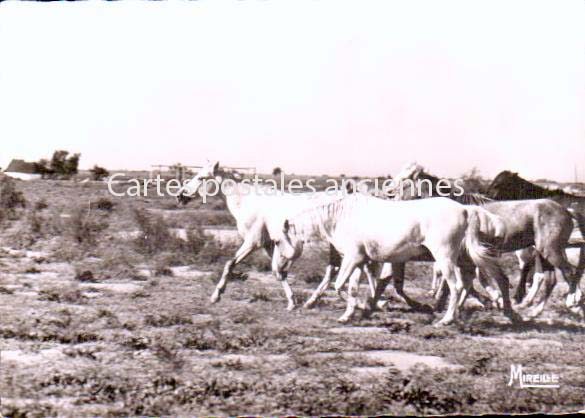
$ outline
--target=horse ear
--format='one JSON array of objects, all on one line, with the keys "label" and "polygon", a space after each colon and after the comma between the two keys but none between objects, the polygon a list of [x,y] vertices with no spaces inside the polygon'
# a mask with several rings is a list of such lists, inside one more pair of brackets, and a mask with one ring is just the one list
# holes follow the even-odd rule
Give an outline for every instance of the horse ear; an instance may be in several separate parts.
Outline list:
[{"label": "horse ear", "polygon": [[411,176],[413,180],[417,180],[420,176],[422,169],[421,171],[420,166],[417,165],[414,169]]},{"label": "horse ear", "polygon": [[218,171],[219,167],[219,161],[216,161],[213,165],[212,170],[213,168],[213,173],[216,173]]},{"label": "horse ear", "polygon": [[287,218],[284,222],[283,227],[283,231],[284,233],[288,233],[290,226],[288,219]]}]

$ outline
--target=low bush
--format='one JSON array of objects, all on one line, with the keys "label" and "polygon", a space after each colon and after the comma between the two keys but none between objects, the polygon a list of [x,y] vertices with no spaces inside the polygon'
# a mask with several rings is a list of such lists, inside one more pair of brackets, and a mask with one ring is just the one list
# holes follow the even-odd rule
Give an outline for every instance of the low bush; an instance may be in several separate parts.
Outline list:
[{"label": "low bush", "polygon": [[223,244],[197,227],[187,228],[184,240],[172,232],[168,224],[162,216],[149,213],[144,210],[134,209],[133,215],[139,229],[139,236],[134,239],[134,249],[138,253],[149,257],[158,256],[155,269],[159,263],[163,270],[174,265],[195,264],[209,266],[225,260],[226,254],[231,255],[232,244]]},{"label": "low bush", "polygon": [[375,397],[381,401],[382,412],[386,406],[398,403],[406,410],[412,410],[419,415],[437,415],[452,414],[470,411],[472,406],[479,400],[472,394],[473,386],[469,380],[462,378],[462,373],[449,370],[434,369],[427,366],[414,366],[405,377],[395,370],[389,372],[375,391]]},{"label": "low bush", "polygon": [[13,220],[18,219],[19,215],[18,209],[26,207],[26,201],[22,192],[18,190],[13,180],[7,176],[3,175],[0,178],[0,222],[7,220]]},{"label": "low bush", "polygon": [[93,209],[102,211],[106,212],[110,212],[114,210],[115,206],[115,203],[111,200],[107,198],[103,197],[94,202],[91,202],[90,207]]},{"label": "low bush", "polygon": [[61,303],[67,303],[78,304],[85,303],[86,297],[82,293],[80,289],[73,287],[55,287],[53,288],[44,289],[39,291],[39,300],[56,302]]},{"label": "low bush", "polygon": [[96,275],[98,279],[105,280],[113,278],[132,278],[134,279],[142,277],[138,271],[136,266],[140,260],[137,255],[125,248],[114,245],[109,246],[100,250],[100,260],[95,267]]},{"label": "low bush", "polygon": [[65,224],[66,232],[73,241],[79,244],[92,245],[96,245],[98,236],[101,232],[108,228],[107,222],[97,219],[90,212],[78,206],[73,212]]},{"label": "low bush", "polygon": [[49,206],[45,199],[44,198],[35,202],[34,207],[35,210],[37,211],[41,211],[47,209]]}]

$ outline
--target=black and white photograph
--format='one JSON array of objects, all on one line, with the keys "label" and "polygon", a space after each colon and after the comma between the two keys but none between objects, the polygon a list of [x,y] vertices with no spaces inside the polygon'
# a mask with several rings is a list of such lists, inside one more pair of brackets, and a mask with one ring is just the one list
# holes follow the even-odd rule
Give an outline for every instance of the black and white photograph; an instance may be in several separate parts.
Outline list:
[{"label": "black and white photograph", "polygon": [[585,129],[585,2],[581,0],[361,0],[25,1],[0,1],[0,415],[4,417],[445,416],[585,413]]}]

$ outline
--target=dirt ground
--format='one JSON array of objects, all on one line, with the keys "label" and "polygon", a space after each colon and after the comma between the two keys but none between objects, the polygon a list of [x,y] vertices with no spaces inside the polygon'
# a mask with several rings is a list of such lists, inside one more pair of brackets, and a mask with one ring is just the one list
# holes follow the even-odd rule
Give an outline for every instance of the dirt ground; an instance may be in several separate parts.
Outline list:
[{"label": "dirt ground", "polygon": [[[211,306],[208,301],[224,262],[236,247],[233,223],[220,201],[179,207],[169,198],[112,198],[101,183],[39,182],[17,183],[28,205],[2,224],[0,236],[0,387],[3,416],[234,415],[408,414],[569,412],[585,409],[585,324],[562,307],[566,284],[559,281],[551,302],[539,318],[514,326],[499,312],[468,302],[458,324],[440,329],[432,325],[442,315],[413,312],[388,290],[389,308],[366,319],[358,315],[350,325],[340,325],[336,320],[343,312],[344,304],[331,290],[315,309],[287,311],[282,286],[270,275],[268,262],[260,254],[240,268],[220,302]],[[323,271],[323,252],[316,248],[299,261],[289,279],[299,304],[306,300]],[[431,264],[413,263],[407,266],[406,293],[423,302],[430,303]],[[517,382],[509,387],[511,365],[522,365],[526,372],[559,374],[559,388],[520,388]],[[512,255],[505,255],[503,262],[513,284],[519,271]],[[98,208],[99,199],[112,201],[112,209]]]}]

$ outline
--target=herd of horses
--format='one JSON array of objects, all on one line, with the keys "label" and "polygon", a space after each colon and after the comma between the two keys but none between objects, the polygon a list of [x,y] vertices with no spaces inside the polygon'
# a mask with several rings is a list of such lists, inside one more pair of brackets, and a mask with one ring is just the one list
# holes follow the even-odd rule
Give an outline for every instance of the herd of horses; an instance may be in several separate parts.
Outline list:
[{"label": "herd of horses", "polygon": [[[408,166],[393,178],[393,187],[385,198],[366,194],[326,191],[306,193],[266,192],[261,185],[252,190],[238,182],[239,178],[216,163],[206,164],[179,192],[178,201],[184,204],[203,192],[208,180],[231,186],[219,188],[220,194],[234,218],[243,243],[227,263],[211,297],[211,303],[218,302],[236,266],[256,250],[264,249],[272,261],[272,271],[283,286],[290,310],[295,308],[293,293],[287,280],[287,274],[294,262],[301,257],[305,243],[322,241],[330,246],[324,278],[303,306],[310,308],[316,304],[336,274],[335,287],[338,295],[346,301],[346,309],[339,322],[348,322],[359,307],[368,315],[386,304],[382,297],[388,284],[393,282],[396,293],[414,310],[441,310],[448,298],[446,313],[435,325],[446,325],[458,319],[459,310],[470,294],[482,303],[496,305],[513,322],[523,321],[515,309],[528,308],[527,316],[535,317],[543,311],[559,276],[568,284],[565,306],[574,314],[585,317],[585,308],[579,283],[582,271],[567,260],[565,249],[572,245],[583,249],[583,218],[585,198],[556,190],[549,190],[533,184],[508,171],[501,172],[491,183],[486,195],[448,192],[438,177],[428,174],[418,163]],[[433,292],[437,300],[434,308],[421,304],[404,293],[405,263],[410,261],[434,261]],[[500,254],[515,251],[520,263],[521,278],[511,298],[509,280],[498,261]],[[357,298],[361,273],[367,276],[370,292],[366,302]],[[473,287],[475,278],[489,296],[485,297]],[[577,243],[570,238],[576,228],[579,236]],[[346,295],[342,290],[349,280]]]}]

